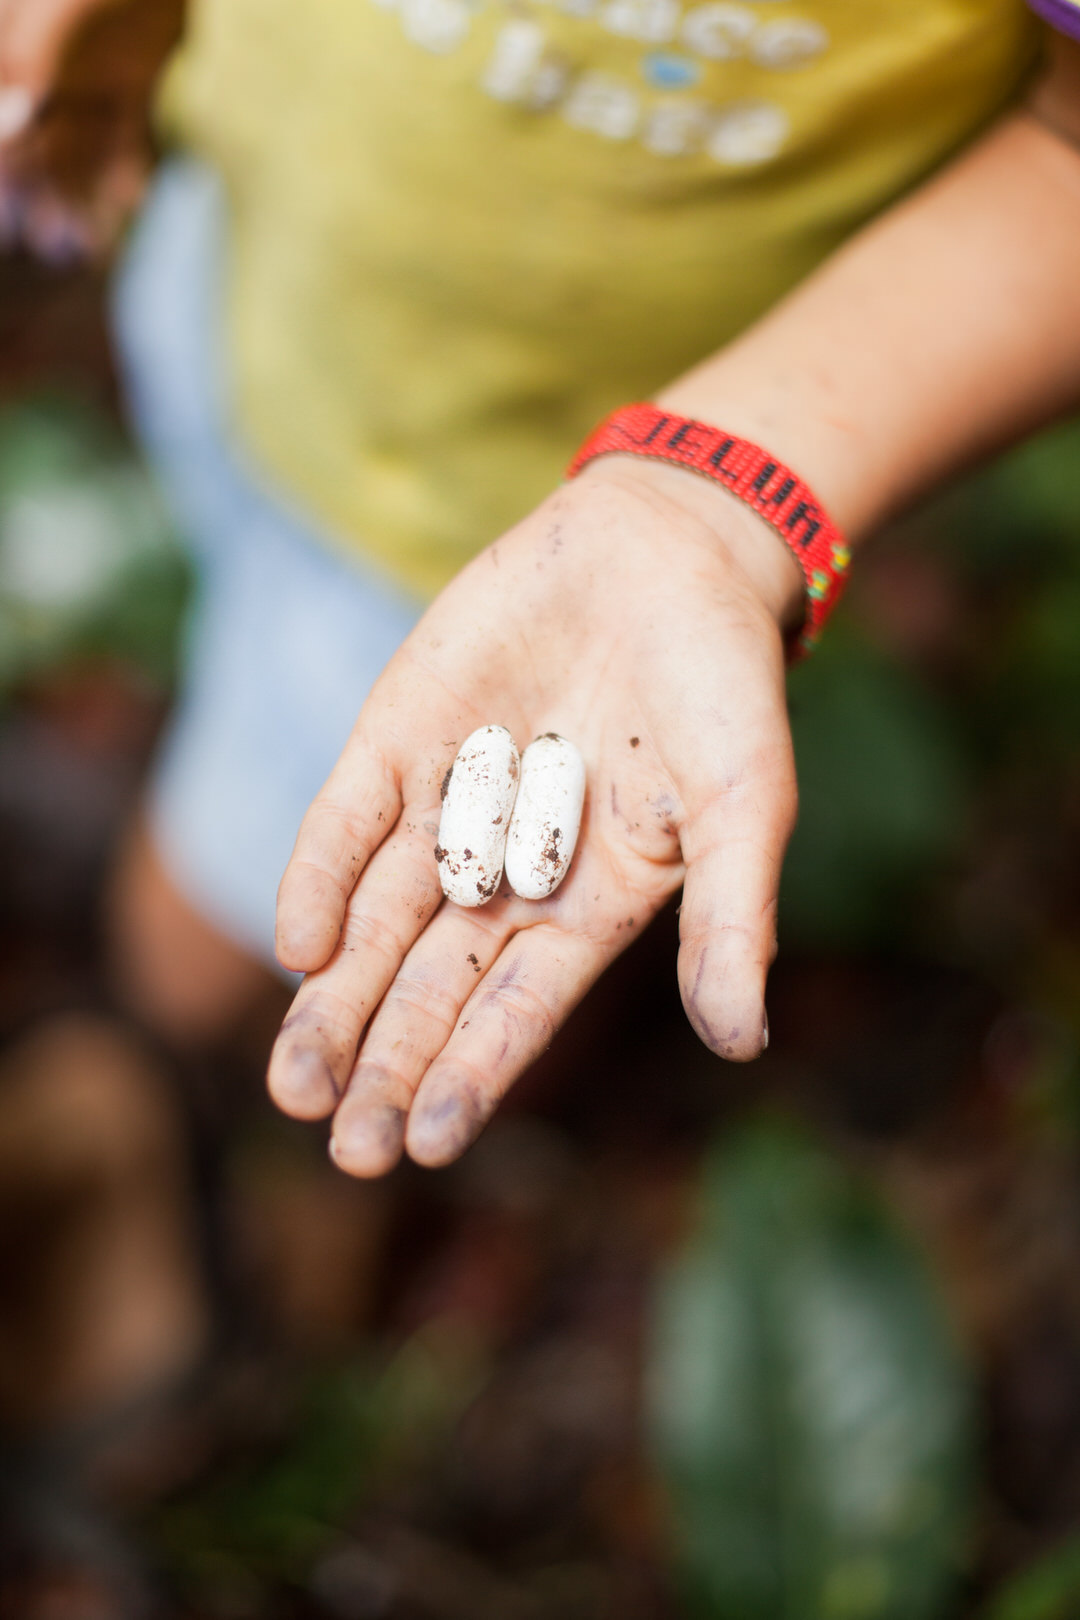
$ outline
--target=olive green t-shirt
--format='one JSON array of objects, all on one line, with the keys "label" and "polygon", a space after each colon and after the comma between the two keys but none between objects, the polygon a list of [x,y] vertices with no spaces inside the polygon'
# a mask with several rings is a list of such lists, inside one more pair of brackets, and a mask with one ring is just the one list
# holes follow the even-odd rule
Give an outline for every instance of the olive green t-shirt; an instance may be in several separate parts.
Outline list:
[{"label": "olive green t-shirt", "polygon": [[235,411],[243,435],[284,488],[301,497],[328,528],[425,594],[552,488],[574,446],[609,408],[650,393],[746,326],[873,213],[926,175],[1014,97],[1039,52],[1040,28],[1019,0],[436,0],[197,0],[188,39],[165,83],[166,120],[224,175],[230,206],[228,331]]}]

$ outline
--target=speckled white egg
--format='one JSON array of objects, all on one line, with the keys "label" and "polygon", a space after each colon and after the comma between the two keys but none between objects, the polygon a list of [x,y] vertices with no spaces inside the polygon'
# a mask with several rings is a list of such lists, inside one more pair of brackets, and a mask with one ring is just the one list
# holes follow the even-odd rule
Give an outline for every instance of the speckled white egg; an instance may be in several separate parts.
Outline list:
[{"label": "speckled white egg", "polygon": [[500,883],[509,824],[519,786],[520,762],[516,744],[506,728],[486,725],[470,735],[459,750],[444,782],[438,844],[435,851],[443,892],[449,900],[466,907],[480,907],[493,897]]},{"label": "speckled white egg", "polygon": [[510,824],[505,856],[506,877],[515,893],[524,899],[539,900],[551,895],[566,876],[577,842],[585,794],[586,768],[579,750],[566,739],[552,732],[536,739],[523,751],[518,792]]}]

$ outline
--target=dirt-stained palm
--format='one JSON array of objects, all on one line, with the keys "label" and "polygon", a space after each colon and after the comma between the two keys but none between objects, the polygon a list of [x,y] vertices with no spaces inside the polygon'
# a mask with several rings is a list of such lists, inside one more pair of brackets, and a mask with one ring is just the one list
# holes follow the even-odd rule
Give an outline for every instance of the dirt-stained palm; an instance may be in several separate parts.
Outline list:
[{"label": "dirt-stained palm", "polygon": [[[337,766],[305,818],[279,895],[278,952],[284,965],[308,973],[276,1043],[270,1069],[271,1092],[286,1112],[309,1119],[336,1112],[331,1150],[340,1166],[360,1175],[384,1172],[406,1150],[421,1163],[439,1165],[459,1155],[597,977],[684,882],[679,975],[686,1012],[703,1041],[727,1059],[752,1059],[765,1043],[764,982],[775,948],[775,908],[781,861],[794,818],[795,783],[786,712],[780,623],[799,608],[798,568],[763,524],[720,491],[674,469],[619,462],[594,467],[477,558],[438,598],[374,688]],[[521,745],[551,729],[575,740],[588,763],[589,785],[578,852],[567,880],[548,902],[523,902],[504,888],[487,907],[470,911],[442,901],[435,858],[442,777],[465,734],[487,722],[505,725]]]}]

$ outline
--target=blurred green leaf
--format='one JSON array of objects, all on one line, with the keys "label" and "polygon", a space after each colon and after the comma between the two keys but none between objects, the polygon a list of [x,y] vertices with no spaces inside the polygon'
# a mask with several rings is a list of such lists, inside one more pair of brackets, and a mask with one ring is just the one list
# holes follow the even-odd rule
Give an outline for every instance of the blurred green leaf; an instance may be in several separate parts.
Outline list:
[{"label": "blurred green leaf", "polygon": [[476,1395],[488,1371],[487,1352],[458,1322],[436,1318],[408,1339],[381,1369],[363,1360],[314,1372],[305,1381],[290,1431],[273,1454],[240,1458],[233,1466],[217,1472],[210,1483],[169,1505],[151,1528],[154,1542],[184,1585],[197,1593],[225,1586],[259,1589],[263,1581],[301,1581],[316,1556],[334,1541],[374,1481],[430,1467],[450,1431]]},{"label": "blurred green leaf", "polygon": [[187,591],[187,571],[152,481],[107,421],[76,401],[41,398],[0,411],[0,694],[41,667],[75,657],[100,654],[131,662],[160,684],[169,680],[174,666],[180,618]]},{"label": "blurred green leaf", "polygon": [[800,816],[785,866],[781,899],[783,938],[816,945],[855,946],[874,940],[882,931],[895,932],[902,902],[926,887],[961,837],[967,795],[962,753],[944,711],[907,672],[889,664],[851,635],[839,635],[799,671],[792,685],[792,722],[800,784]]},{"label": "blurred green leaf", "polygon": [[821,1149],[785,1126],[764,1123],[713,1151],[705,1167],[700,1224],[662,1278],[655,1306],[648,1400],[655,1455],[669,1489],[690,1614],[712,1620],[921,1620],[939,1613],[954,1580],[967,1517],[970,1458],[968,1388],[924,1264],[876,1201]]},{"label": "blurred green leaf", "polygon": [[1072,1539],[1016,1578],[994,1600],[987,1613],[986,1620],[1075,1620],[1080,1613],[1080,1539]]},{"label": "blurred green leaf", "polygon": [[951,483],[926,502],[917,516],[916,527],[933,536],[934,546],[961,560],[968,575],[985,579],[1003,576],[1025,579],[1054,568],[1080,565],[1080,418],[1049,429],[968,476]]},{"label": "blurred green leaf", "polygon": [[1017,527],[1034,527],[1061,535],[1080,550],[1080,420],[1071,420],[1040,434],[1001,459],[988,475],[991,497],[1001,512],[1002,522],[1012,521],[1014,541]]}]

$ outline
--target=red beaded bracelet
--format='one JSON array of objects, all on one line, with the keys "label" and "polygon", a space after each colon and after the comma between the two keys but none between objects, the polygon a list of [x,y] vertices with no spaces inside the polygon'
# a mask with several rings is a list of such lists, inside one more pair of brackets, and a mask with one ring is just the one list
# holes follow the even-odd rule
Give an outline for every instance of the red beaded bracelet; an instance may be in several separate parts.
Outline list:
[{"label": "red beaded bracelet", "polygon": [[573,477],[599,455],[626,452],[679,464],[715,480],[768,521],[797,558],[807,583],[804,621],[790,642],[789,655],[793,660],[811,652],[846,583],[851,554],[841,534],[805,484],[792,471],[759,446],[701,422],[667,412],[651,404],[637,403],[620,408],[605,420],[582,445],[568,468],[567,477]]}]

